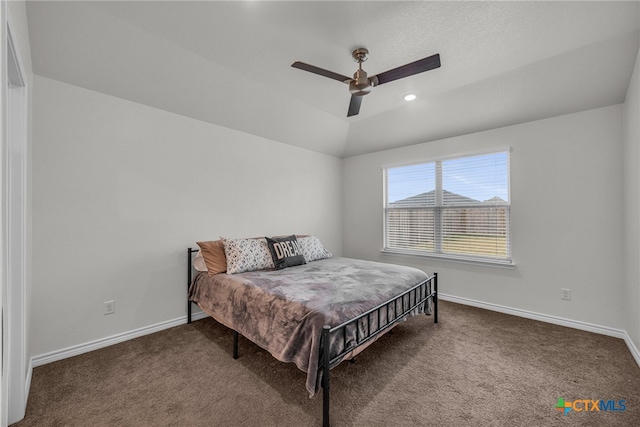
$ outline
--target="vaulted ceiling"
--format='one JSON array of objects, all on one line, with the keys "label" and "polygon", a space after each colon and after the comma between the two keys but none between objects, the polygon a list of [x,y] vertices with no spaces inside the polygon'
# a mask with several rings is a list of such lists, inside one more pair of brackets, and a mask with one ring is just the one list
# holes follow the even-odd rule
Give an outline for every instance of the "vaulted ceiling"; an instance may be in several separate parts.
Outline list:
[{"label": "vaulted ceiling", "polygon": [[[198,2],[117,1],[27,1],[27,15],[34,73],[42,76],[237,130],[341,158],[621,103],[624,99],[640,44],[640,2],[436,2],[358,1],[354,2],[268,1]],[[357,68],[350,51],[361,46],[369,49],[369,58],[362,66],[371,76],[439,52],[442,67],[377,87],[365,97],[359,115],[346,118],[350,95],[345,84],[290,67],[297,59],[350,77]],[[419,98],[407,103],[402,95],[412,92]]]}]

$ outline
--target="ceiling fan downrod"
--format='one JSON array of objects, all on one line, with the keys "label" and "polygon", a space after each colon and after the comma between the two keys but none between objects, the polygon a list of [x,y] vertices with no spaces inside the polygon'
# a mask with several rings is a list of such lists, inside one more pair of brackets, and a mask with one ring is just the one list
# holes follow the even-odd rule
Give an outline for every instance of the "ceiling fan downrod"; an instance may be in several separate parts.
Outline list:
[{"label": "ceiling fan downrod", "polygon": [[358,63],[359,69],[354,74],[353,79],[349,84],[349,92],[354,96],[363,96],[371,92],[372,87],[374,86],[374,82],[370,79],[369,79],[366,71],[362,69],[362,63],[368,59],[368,50],[365,48],[358,48],[353,51],[352,54],[354,61]]}]

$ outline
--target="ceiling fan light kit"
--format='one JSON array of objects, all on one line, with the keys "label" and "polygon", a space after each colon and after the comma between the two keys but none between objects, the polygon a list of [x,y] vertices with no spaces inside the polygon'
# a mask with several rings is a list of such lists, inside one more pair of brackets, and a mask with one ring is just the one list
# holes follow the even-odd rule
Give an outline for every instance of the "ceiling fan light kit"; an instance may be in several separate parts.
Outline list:
[{"label": "ceiling fan light kit", "polygon": [[[350,117],[358,114],[359,112],[363,96],[371,92],[372,88],[381,84],[389,82],[437,68],[441,66],[439,54],[436,54],[393,69],[380,74],[369,77],[366,71],[362,69],[362,63],[368,59],[368,50],[365,48],[357,48],[352,53],[353,60],[358,63],[358,69],[354,74],[352,78],[308,64],[299,61],[293,62],[292,67],[333,79],[348,84],[351,95],[351,99],[347,116]],[[415,99],[415,94],[409,94],[404,97],[407,101]]]}]

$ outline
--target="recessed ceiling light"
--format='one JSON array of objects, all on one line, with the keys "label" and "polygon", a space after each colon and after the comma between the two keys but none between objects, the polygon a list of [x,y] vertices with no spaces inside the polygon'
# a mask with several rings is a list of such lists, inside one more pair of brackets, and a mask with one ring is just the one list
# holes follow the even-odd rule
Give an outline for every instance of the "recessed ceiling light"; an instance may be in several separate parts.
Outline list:
[{"label": "recessed ceiling light", "polygon": [[404,100],[407,101],[412,101],[416,99],[416,95],[414,94],[408,94],[404,96]]}]

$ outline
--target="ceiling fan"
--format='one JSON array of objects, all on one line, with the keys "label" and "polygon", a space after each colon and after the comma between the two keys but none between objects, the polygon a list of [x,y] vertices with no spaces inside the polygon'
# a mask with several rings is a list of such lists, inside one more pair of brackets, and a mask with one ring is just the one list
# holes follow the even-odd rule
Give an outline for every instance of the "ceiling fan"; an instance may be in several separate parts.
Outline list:
[{"label": "ceiling fan", "polygon": [[441,66],[439,53],[419,60],[390,70],[368,78],[367,72],[362,69],[362,63],[367,61],[369,51],[365,48],[357,48],[352,53],[354,61],[358,63],[358,69],[352,78],[327,70],[298,61],[295,62],[290,66],[306,71],[336,80],[349,85],[349,91],[352,95],[348,111],[347,117],[356,116],[359,112],[363,96],[369,93],[373,87],[409,76],[431,70]]}]

